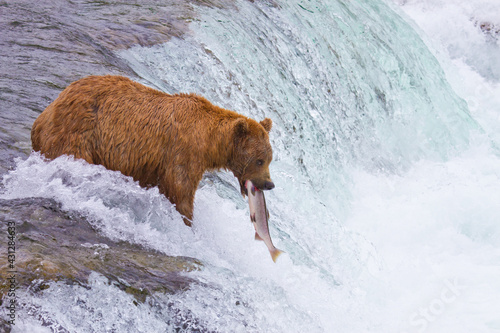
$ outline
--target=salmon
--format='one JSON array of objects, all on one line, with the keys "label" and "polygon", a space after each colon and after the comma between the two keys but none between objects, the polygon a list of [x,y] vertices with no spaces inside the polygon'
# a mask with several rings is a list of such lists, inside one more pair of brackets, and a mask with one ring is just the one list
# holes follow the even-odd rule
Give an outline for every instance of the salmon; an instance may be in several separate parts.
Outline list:
[{"label": "salmon", "polygon": [[249,200],[250,218],[254,226],[256,232],[255,235],[255,239],[264,241],[270,252],[273,261],[276,262],[277,258],[282,252],[273,245],[270,235],[268,225],[269,213],[267,209],[263,191],[256,188],[250,180],[247,180],[245,184]]}]

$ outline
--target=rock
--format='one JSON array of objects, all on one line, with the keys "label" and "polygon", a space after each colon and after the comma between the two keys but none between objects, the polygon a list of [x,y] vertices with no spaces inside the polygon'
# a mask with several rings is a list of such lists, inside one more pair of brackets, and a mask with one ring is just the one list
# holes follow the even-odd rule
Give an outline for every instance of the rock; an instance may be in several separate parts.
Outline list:
[{"label": "rock", "polygon": [[[104,236],[94,229],[84,216],[74,212],[64,211],[59,203],[51,199],[41,198],[0,200],[0,221],[2,221],[2,237],[7,238],[1,244],[7,244],[8,226],[15,226],[15,259],[14,264],[17,288],[29,288],[34,292],[50,288],[50,281],[63,281],[70,284],[87,285],[89,276],[92,271],[100,273],[121,289],[133,295],[138,302],[144,302],[147,296],[155,292],[172,293],[186,289],[193,280],[186,276],[186,272],[201,269],[202,264],[194,258],[168,256],[162,253],[146,249],[140,245],[113,241]],[[5,250],[0,258],[0,270],[5,276],[11,270]],[[0,289],[0,294],[3,300],[10,288],[4,275]]]},{"label": "rock", "polygon": [[481,21],[482,22],[477,21],[476,20],[475,25],[480,27],[481,31],[485,34],[490,36],[494,38],[497,38],[500,33],[500,27],[491,22]]}]

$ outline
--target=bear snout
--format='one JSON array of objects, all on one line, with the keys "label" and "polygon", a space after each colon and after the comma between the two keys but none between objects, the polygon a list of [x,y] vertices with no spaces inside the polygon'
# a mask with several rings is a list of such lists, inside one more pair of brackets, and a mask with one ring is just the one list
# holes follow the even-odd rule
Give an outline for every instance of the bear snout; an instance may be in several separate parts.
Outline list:
[{"label": "bear snout", "polygon": [[264,185],[263,191],[264,190],[272,190],[275,186],[273,182],[271,181],[266,181]]},{"label": "bear snout", "polygon": [[273,182],[270,180],[252,180],[252,182],[256,188],[262,191],[268,190],[272,190],[275,186]]},{"label": "bear snout", "polygon": [[[261,191],[270,190],[272,190],[275,186],[275,184],[270,180],[265,180],[253,179],[251,181],[256,188]],[[244,195],[248,195],[247,190],[245,185],[246,181],[240,183],[241,187],[241,193]]]}]

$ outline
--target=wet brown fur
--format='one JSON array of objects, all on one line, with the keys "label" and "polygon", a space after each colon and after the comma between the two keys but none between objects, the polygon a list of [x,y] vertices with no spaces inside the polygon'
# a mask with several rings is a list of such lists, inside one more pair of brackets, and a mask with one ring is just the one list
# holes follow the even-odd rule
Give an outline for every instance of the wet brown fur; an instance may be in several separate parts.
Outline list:
[{"label": "wet brown fur", "polygon": [[83,159],[92,164],[100,164],[111,170],[117,170],[137,180],[142,187],[158,186],[160,191],[175,204],[177,209],[185,217],[184,222],[190,226],[192,220],[194,195],[203,174],[206,170],[228,169],[238,178],[243,193],[244,183],[248,178],[259,188],[263,188],[266,181],[271,181],[269,171],[272,154],[268,133],[273,125],[268,117],[259,123],[238,113],[215,106],[203,97],[193,94],[169,95],[120,76],[90,76],[73,83],[65,89],[53,103],[49,105],[33,124],[31,135],[33,149],[40,152],[47,158],[52,159],[65,154]]}]

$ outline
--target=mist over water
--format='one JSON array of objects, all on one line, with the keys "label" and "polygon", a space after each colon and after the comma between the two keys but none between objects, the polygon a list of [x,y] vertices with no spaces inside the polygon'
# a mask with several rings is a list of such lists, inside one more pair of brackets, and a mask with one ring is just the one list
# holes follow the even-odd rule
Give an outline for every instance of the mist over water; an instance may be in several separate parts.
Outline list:
[{"label": "mist over water", "polygon": [[[90,289],[53,283],[42,298],[23,295],[31,310],[14,330],[44,331],[35,317],[73,331],[176,331],[171,317],[186,318],[185,331],[248,332],[492,332],[500,330],[498,310],[500,295],[500,161],[497,150],[500,121],[498,91],[498,33],[485,32],[476,22],[488,22],[500,28],[491,12],[499,8],[489,0],[490,12],[461,1],[431,5],[424,1],[387,2],[367,1],[288,1],[236,2],[234,9],[206,8],[190,23],[191,35],[151,47],[136,47],[118,52],[146,83],[170,93],[197,92],[218,105],[258,119],[273,118],[271,137],[274,154],[271,172],[276,188],[266,194],[270,215],[270,230],[275,246],[286,251],[274,265],[264,244],[254,241],[246,200],[239,195],[238,183],[229,172],[206,175],[196,195],[193,229],[186,228],[172,205],[155,189],[145,190],[123,175],[65,157],[48,162],[34,153],[3,178],[2,198],[53,197],[67,208],[87,214],[94,226],[111,238],[137,243],[164,253],[198,258],[206,265],[202,271],[188,273],[202,282],[177,295],[156,295],[143,305],[132,306],[130,296],[107,284],[99,274],[93,277]],[[436,20],[447,22],[446,29],[430,23]],[[471,32],[460,37],[458,26]]]},{"label": "mist over water", "polygon": [[471,113],[497,145],[500,139],[499,117],[500,93],[500,47],[499,43],[500,33],[500,3],[496,1],[481,0],[472,2],[459,0],[451,1],[404,1],[400,8],[422,29],[424,40],[438,56],[450,83],[458,94],[467,101]]}]

